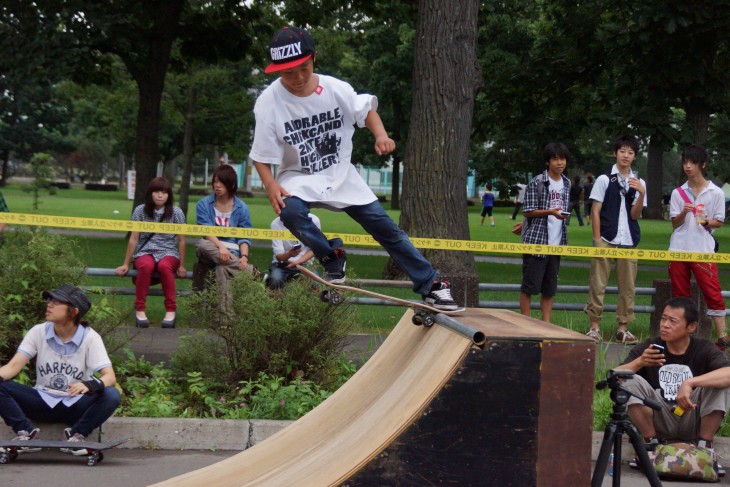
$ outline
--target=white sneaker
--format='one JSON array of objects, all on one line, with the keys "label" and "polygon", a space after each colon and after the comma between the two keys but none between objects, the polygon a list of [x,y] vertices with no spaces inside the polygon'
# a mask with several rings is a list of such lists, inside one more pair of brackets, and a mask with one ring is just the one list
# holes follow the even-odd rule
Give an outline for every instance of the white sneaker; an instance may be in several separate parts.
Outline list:
[{"label": "white sneaker", "polygon": [[[64,435],[66,439],[69,444],[77,443],[86,441],[85,436],[79,433],[71,434],[71,428],[65,428],[64,431]],[[71,454],[77,456],[83,456],[88,454],[87,450],[83,448],[61,448],[60,451]]]},{"label": "white sneaker", "polygon": [[595,329],[591,328],[586,334],[586,336],[591,338],[597,343],[601,343],[602,341],[602,333],[601,335],[600,329]]},{"label": "white sneaker", "polygon": [[[25,430],[18,431],[16,436],[13,440],[27,441],[35,439],[39,436],[40,428],[35,428],[29,432]],[[18,453],[26,453],[37,452],[41,450],[41,448],[34,448],[25,447],[21,448],[18,448]]]}]

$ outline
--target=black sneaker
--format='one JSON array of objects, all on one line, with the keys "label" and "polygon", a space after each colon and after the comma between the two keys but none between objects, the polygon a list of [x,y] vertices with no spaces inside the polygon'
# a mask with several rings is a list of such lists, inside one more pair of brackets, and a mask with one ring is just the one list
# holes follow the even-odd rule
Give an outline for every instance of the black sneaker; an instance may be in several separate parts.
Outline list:
[{"label": "black sneaker", "polygon": [[346,257],[345,250],[341,248],[338,248],[328,255],[320,259],[320,261],[325,270],[323,278],[332,284],[343,284],[345,281]]},{"label": "black sneaker", "polygon": [[454,311],[460,309],[457,303],[453,299],[451,295],[450,286],[449,282],[445,281],[435,281],[429,294],[425,295],[423,299],[426,304],[438,309],[446,311]]}]

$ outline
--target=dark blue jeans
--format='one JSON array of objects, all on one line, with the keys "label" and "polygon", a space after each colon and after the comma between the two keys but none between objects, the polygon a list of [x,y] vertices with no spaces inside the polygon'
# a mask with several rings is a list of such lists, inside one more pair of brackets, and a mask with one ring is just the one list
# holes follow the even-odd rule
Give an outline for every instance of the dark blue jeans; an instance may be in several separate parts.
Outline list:
[{"label": "dark blue jeans", "polygon": [[29,432],[34,428],[30,420],[52,423],[64,423],[71,426],[71,434],[79,433],[87,437],[96,428],[112,415],[121,402],[120,392],[114,387],[106,387],[102,394],[82,395],[81,399],[68,408],[62,403],[57,404],[54,408],[49,407],[36,389],[11,381],[5,381],[0,384],[0,418],[17,433],[22,430]]},{"label": "dark blue jeans", "polygon": [[[396,263],[409,277],[413,283],[413,291],[424,296],[429,293],[433,283],[438,277],[438,273],[413,245],[406,234],[387,214],[378,201],[366,205],[350,206],[342,209],[353,219],[386,250]],[[313,251],[317,258],[321,259],[343,245],[342,240],[337,238],[328,240],[324,234],[309,217],[310,204],[296,197],[287,197],[280,218],[288,230]]]},{"label": "dark blue jeans", "polygon": [[269,289],[282,289],[286,283],[299,274],[299,271],[295,268],[290,268],[280,265],[276,262],[271,262],[269,269],[269,275],[266,284]]}]

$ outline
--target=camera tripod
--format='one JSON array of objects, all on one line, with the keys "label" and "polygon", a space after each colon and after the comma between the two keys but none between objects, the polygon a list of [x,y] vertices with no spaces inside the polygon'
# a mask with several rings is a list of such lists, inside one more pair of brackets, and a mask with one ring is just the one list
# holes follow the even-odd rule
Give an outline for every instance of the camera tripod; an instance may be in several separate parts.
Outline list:
[{"label": "camera tripod", "polygon": [[[614,403],[610,421],[606,427],[599,454],[593,474],[591,486],[598,487],[602,485],[612,450],[614,455],[613,480],[612,487],[620,487],[622,446],[623,432],[627,433],[639,459],[639,466],[648,480],[651,487],[661,487],[662,484],[650,461],[644,441],[637,429],[631,422],[627,413],[627,402],[632,393],[620,387],[619,378],[629,378],[635,374],[631,371],[619,370],[608,370],[607,375],[607,380],[599,382],[596,386],[598,390],[609,386],[611,390],[610,396]],[[646,405],[656,410],[660,410],[661,406],[651,399],[645,398],[639,398]]]}]

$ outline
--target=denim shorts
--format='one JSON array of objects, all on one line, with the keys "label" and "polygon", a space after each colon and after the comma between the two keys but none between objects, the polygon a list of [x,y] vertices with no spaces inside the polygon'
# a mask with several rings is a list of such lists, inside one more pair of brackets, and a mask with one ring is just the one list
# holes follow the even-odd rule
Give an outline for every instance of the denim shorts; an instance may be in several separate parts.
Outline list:
[{"label": "denim shorts", "polygon": [[557,287],[558,275],[561,257],[552,255],[547,255],[543,257],[537,257],[531,254],[523,254],[523,276],[521,288],[521,292],[530,296],[540,294],[547,296],[554,296],[557,291]]}]

